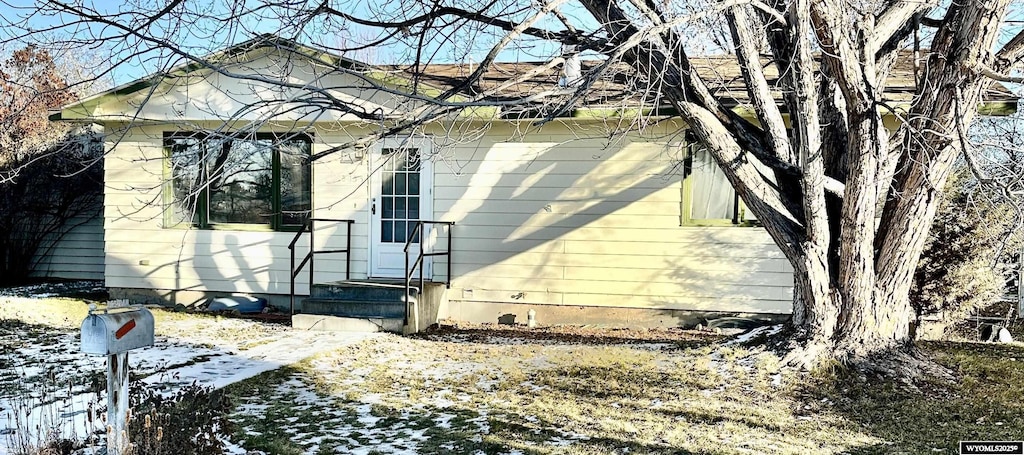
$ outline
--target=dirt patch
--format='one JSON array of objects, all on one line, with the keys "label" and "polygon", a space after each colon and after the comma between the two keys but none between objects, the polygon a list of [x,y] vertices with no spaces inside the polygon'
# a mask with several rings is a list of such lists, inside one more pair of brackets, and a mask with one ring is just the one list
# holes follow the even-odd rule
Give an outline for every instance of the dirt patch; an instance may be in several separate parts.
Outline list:
[{"label": "dirt patch", "polygon": [[695,347],[711,344],[727,336],[708,331],[687,330],[678,328],[665,328],[635,329],[569,325],[545,326],[530,328],[525,325],[502,325],[488,323],[480,324],[450,321],[445,321],[413,337],[434,341],[467,342],[489,344],[559,344],[582,345],[631,344],[668,344],[683,347]]}]

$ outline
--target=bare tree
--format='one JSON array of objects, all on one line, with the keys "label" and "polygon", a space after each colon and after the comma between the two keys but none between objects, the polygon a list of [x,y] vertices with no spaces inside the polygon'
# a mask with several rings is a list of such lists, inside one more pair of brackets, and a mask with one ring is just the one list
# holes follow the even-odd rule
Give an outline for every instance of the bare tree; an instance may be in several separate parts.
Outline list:
[{"label": "bare tree", "polygon": [[[334,97],[329,90],[290,85],[283,79],[232,73],[299,93],[286,101],[304,105],[309,113],[338,112],[356,116],[377,127],[370,135],[318,155],[314,159],[435,121],[449,121],[465,109],[498,108],[502,116],[530,116],[542,123],[579,106],[650,106],[652,114],[623,121],[622,128],[639,128],[669,113],[682,118],[795,269],[790,362],[809,366],[828,358],[893,373],[911,374],[929,365],[913,350],[915,312],[907,296],[942,189],[958,157],[973,153],[964,136],[996,80],[1011,82],[1024,54],[1024,34],[1010,22],[1011,0],[979,0],[966,2],[887,0],[767,0],[658,2],[646,0],[484,0],[461,2],[403,0],[381,3],[264,0],[215,4],[175,0],[157,7],[137,0],[107,11],[83,3],[47,0],[25,8],[20,18],[5,26],[11,42],[43,35],[50,46],[108,46],[114,68],[132,63],[163,71],[182,61],[229,75],[221,57],[206,55],[215,48],[271,32],[283,50],[296,41],[346,56],[370,48],[404,64],[386,68],[410,76],[412,83],[399,89],[366,75],[374,69],[345,60],[324,63],[333,71],[362,77],[367,85],[405,98],[407,110],[386,112]],[[738,75],[716,74],[712,61],[700,55],[719,45],[742,70]],[[913,84],[896,87],[887,85],[901,64]],[[560,85],[551,84],[550,74],[579,65],[579,73],[567,71]],[[542,61],[525,65],[498,64],[507,58]],[[497,71],[508,75],[498,83],[484,76]],[[455,61],[438,80],[441,60]],[[894,130],[886,129],[887,116],[901,120]],[[578,64],[576,54],[597,59]]]},{"label": "bare tree", "polygon": [[37,47],[29,46],[12,52],[0,65],[0,214],[0,284],[11,284],[25,281],[60,240],[76,227],[95,217],[102,205],[101,168],[94,165],[100,156],[100,143],[90,129],[77,125],[47,121],[48,111],[78,98],[68,87],[64,76],[75,68],[68,65],[59,66],[48,52]]}]

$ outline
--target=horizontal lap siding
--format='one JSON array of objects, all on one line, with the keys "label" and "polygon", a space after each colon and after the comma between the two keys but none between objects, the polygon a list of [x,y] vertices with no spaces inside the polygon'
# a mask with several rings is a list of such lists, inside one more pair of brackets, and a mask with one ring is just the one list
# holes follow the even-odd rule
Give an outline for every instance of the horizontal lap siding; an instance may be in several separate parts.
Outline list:
[{"label": "horizontal lap siding", "polygon": [[[792,269],[762,228],[680,227],[681,182],[678,167],[679,150],[643,141],[623,141],[608,147],[602,140],[576,140],[570,127],[548,124],[540,134],[526,136],[525,142],[503,142],[510,134],[506,126],[495,125],[482,141],[434,150],[434,220],[455,221],[452,300],[641,308],[788,313],[792,294]],[[162,228],[162,131],[170,127],[145,127],[124,138],[107,158],[106,277],[108,286],[168,289],[199,289],[216,291],[286,293],[288,289],[290,233],[176,229]],[[317,217],[353,219],[351,277],[366,278],[370,239],[367,177],[369,150],[338,152],[314,163],[313,199]],[[344,279],[345,255],[317,256],[317,282]],[[320,223],[316,236],[317,248],[344,248],[344,225]],[[359,130],[315,132],[314,153],[358,137]],[[444,259],[436,258],[435,279],[445,279]],[[298,277],[299,293],[306,292],[307,274]],[[298,257],[305,253],[308,239],[299,241]]]},{"label": "horizontal lap siding", "polygon": [[35,265],[32,276],[49,278],[102,280],[104,271],[103,228],[103,219],[98,211],[92,217],[84,218],[80,217],[69,221],[74,227],[57,242],[44,256],[40,257]]},{"label": "horizontal lap siding", "polygon": [[435,168],[435,214],[438,219],[456,222],[453,288],[448,299],[469,302],[494,302],[719,311],[789,313],[792,295],[792,269],[763,229],[736,227],[680,227],[681,191],[677,152],[660,144],[639,141],[606,147],[602,140],[576,140],[568,128],[545,126],[546,134],[527,136],[523,142],[504,143],[496,139],[502,133],[498,127],[486,141],[457,150],[446,165]]},{"label": "horizontal lap siding", "polygon": [[[105,277],[108,286],[128,288],[183,289],[226,292],[289,293],[291,265],[288,246],[296,233],[240,230],[202,230],[164,227],[162,186],[164,178],[162,138],[164,131],[173,131],[171,126],[157,127],[135,127],[109,151],[105,161],[106,199],[104,215],[107,226],[105,246]],[[313,201],[317,217],[357,219],[352,234],[351,273],[354,278],[366,276],[367,239],[368,231],[365,212],[365,167],[359,160],[339,154],[317,162],[314,167]],[[345,254],[322,254],[316,258],[316,282],[345,279]],[[345,247],[345,224],[318,223],[315,235],[317,249],[339,249]],[[314,133],[314,153],[327,147],[326,142],[335,143],[352,138],[336,135],[318,135]],[[297,262],[308,252],[309,241],[307,233],[296,243]],[[297,293],[308,293],[308,276],[305,271],[297,277]],[[352,193],[349,198],[338,196]]]}]

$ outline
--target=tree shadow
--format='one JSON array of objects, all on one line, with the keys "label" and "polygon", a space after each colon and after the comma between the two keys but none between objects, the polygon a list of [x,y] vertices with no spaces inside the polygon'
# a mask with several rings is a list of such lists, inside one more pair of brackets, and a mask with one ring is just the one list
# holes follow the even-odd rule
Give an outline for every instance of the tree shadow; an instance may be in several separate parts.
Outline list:
[{"label": "tree shadow", "polygon": [[[294,384],[294,380],[302,375],[298,370],[281,369],[231,387],[232,397],[249,414],[236,416],[242,420],[233,437],[249,450],[261,450],[270,453],[352,453],[376,446],[370,453],[390,453],[395,450],[426,455],[501,455],[515,453],[526,455],[549,455],[553,453],[706,454],[726,454],[724,450],[710,449],[693,452],[665,442],[642,442],[622,437],[581,435],[562,430],[559,423],[545,417],[527,418],[518,414],[460,407],[418,406],[403,407],[378,403],[372,404],[318,393],[314,403],[305,392],[274,392],[274,384]],[[254,401],[274,403],[262,406],[254,413],[243,406]],[[315,442],[295,440],[289,435],[304,435]],[[279,422],[291,422],[287,432],[280,432]]]},{"label": "tree shadow", "polygon": [[883,441],[877,444],[849,448],[848,453],[855,454],[897,453],[958,453],[958,442],[968,440],[997,441],[1019,441],[1024,439],[1024,403],[1020,386],[1024,383],[1024,345],[1004,344],[944,341],[940,342],[919,342],[919,348],[941,365],[950,369],[957,378],[951,383],[936,379],[924,379],[915,384],[917,390],[889,378],[873,378],[842,372],[809,381],[795,391],[795,397],[807,413],[833,413],[860,427],[863,431]]}]

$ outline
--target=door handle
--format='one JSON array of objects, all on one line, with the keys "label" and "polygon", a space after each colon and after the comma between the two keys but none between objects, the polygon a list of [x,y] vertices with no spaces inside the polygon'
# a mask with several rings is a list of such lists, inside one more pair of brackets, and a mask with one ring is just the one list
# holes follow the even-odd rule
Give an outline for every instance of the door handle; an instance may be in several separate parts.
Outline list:
[{"label": "door handle", "polygon": [[371,214],[374,215],[375,215],[376,211],[376,206],[374,201],[371,206]]}]

